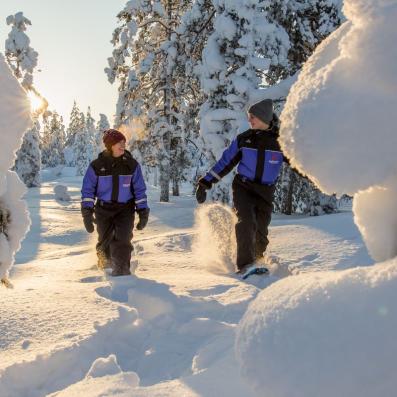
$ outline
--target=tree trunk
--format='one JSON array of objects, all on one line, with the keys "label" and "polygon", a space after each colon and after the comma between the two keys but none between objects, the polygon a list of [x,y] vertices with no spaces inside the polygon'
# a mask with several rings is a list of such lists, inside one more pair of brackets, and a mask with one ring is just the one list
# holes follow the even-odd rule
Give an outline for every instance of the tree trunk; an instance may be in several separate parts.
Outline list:
[{"label": "tree trunk", "polygon": [[169,184],[170,180],[169,173],[169,160],[164,158],[161,162],[160,165],[160,202],[169,202]]},{"label": "tree trunk", "polygon": [[[159,161],[160,167],[160,202],[169,202],[170,169],[170,156],[172,135],[171,126],[171,76],[167,70],[165,78],[164,99],[163,110],[165,119],[167,120],[168,127],[168,131],[165,132],[162,138],[163,140],[163,151],[160,155]],[[172,19],[172,12],[171,1],[168,0],[168,24],[169,26]],[[171,30],[168,28],[168,39],[171,40]]]},{"label": "tree trunk", "polygon": [[153,185],[156,187],[158,187],[158,167],[156,166],[154,167],[153,178]]},{"label": "tree trunk", "polygon": [[172,195],[175,196],[180,196],[179,185],[179,181],[177,177],[174,177],[172,183],[173,181]]},{"label": "tree trunk", "polygon": [[290,174],[288,190],[286,197],[284,209],[284,213],[288,215],[292,215],[293,205],[293,194],[295,182],[296,177],[294,171],[291,169],[289,169]]}]

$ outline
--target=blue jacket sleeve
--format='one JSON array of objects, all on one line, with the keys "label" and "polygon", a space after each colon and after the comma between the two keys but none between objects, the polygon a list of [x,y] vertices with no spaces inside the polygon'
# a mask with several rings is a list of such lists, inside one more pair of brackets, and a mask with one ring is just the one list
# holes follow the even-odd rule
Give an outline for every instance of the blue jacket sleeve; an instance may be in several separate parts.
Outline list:
[{"label": "blue jacket sleeve", "polygon": [[204,180],[210,183],[215,183],[219,181],[233,169],[238,163],[241,159],[241,152],[239,147],[237,138],[232,141],[232,143],[225,150],[222,155],[220,159],[204,177]]},{"label": "blue jacket sleeve", "polygon": [[95,201],[96,190],[97,186],[98,178],[92,166],[89,166],[83,179],[83,183],[81,192],[82,194],[82,206],[85,208],[93,208]]},{"label": "blue jacket sleeve", "polygon": [[147,203],[146,186],[143,177],[142,171],[140,165],[138,164],[132,176],[132,187],[135,197],[135,202],[136,208],[137,210],[149,208]]}]

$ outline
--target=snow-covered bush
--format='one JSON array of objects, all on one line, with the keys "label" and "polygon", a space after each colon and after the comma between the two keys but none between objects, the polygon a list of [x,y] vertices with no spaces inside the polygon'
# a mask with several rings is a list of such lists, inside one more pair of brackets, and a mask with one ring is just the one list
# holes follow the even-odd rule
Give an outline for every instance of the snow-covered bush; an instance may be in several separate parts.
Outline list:
[{"label": "snow-covered bush", "polygon": [[59,184],[58,184],[53,188],[56,200],[69,202],[71,199],[70,195],[69,195],[67,186]]},{"label": "snow-covered bush", "polygon": [[21,87],[5,62],[4,58],[0,53],[0,134],[2,144],[0,148],[0,279],[6,279],[10,268],[14,261],[14,254],[20,247],[20,243],[26,233],[30,223],[27,207],[25,202],[21,200],[21,196],[25,193],[26,188],[20,180],[15,172],[9,171],[15,160],[15,152],[21,144],[22,137],[27,128],[31,127],[32,123],[30,116],[30,105],[25,92]]},{"label": "snow-covered bush", "polygon": [[282,117],[281,143],[294,166],[311,177],[324,191],[355,194],[353,209],[356,221],[372,256],[378,261],[390,259],[369,268],[358,268],[341,272],[308,274],[288,278],[263,291],[249,308],[239,326],[236,343],[236,350],[243,375],[254,388],[259,397],[265,392],[274,397],[393,396],[397,387],[395,330],[397,325],[397,311],[394,304],[397,298],[397,261],[395,257],[397,253],[397,214],[395,200],[397,189],[396,177],[397,173],[396,97],[397,77],[394,66],[397,61],[397,31],[395,23],[397,16],[397,0],[345,0],[344,11],[348,21],[320,45],[304,67],[288,98]]}]

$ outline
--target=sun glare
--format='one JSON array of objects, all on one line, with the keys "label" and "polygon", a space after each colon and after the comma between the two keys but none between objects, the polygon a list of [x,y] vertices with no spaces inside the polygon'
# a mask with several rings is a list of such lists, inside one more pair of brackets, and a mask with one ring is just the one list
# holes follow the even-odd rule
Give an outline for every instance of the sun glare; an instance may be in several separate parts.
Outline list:
[{"label": "sun glare", "polygon": [[34,114],[35,113],[39,112],[44,109],[45,105],[45,101],[33,91],[28,91],[28,93],[27,93],[31,106],[31,110]]}]

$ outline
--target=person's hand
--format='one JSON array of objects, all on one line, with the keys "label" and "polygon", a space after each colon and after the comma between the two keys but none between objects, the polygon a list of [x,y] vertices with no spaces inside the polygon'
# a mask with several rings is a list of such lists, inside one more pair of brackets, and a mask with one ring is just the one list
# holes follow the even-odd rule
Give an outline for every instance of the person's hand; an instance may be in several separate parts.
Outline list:
[{"label": "person's hand", "polygon": [[199,204],[205,203],[207,194],[206,191],[207,190],[211,189],[213,183],[209,182],[203,178],[198,179],[198,183],[196,191],[196,199]]},{"label": "person's hand", "polygon": [[94,212],[93,208],[82,207],[81,209],[81,213],[83,218],[83,222],[86,230],[88,233],[92,233],[94,230]]},{"label": "person's hand", "polygon": [[207,195],[206,190],[206,189],[203,185],[199,184],[198,185],[196,191],[196,199],[199,204],[205,203]]},{"label": "person's hand", "polygon": [[150,210],[149,208],[145,208],[137,211],[139,217],[139,221],[136,227],[139,230],[143,230],[146,226],[148,222]]}]

